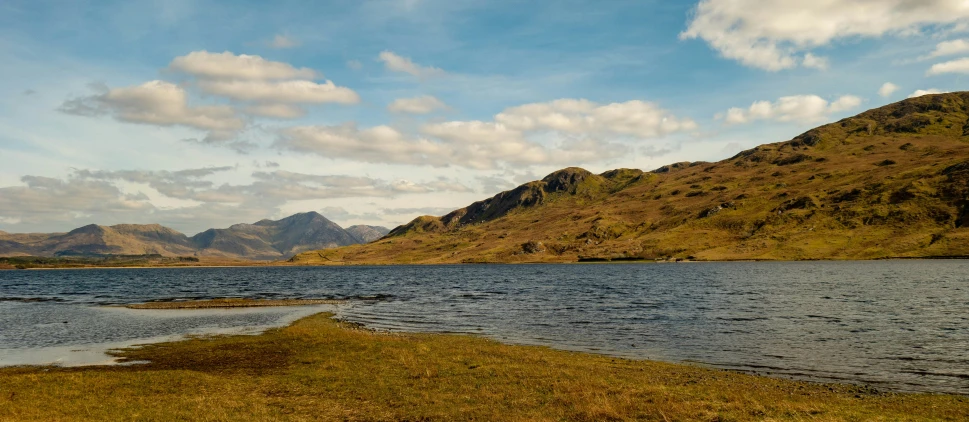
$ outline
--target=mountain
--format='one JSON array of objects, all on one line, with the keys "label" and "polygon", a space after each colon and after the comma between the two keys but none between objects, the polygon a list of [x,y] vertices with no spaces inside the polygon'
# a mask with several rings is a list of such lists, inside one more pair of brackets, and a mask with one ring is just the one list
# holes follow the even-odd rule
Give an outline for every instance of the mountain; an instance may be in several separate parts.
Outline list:
[{"label": "mountain", "polygon": [[202,254],[220,256],[241,256],[256,259],[276,259],[309,250],[335,247],[361,243],[356,237],[316,212],[298,214],[276,221],[262,220],[253,224],[237,224],[225,229],[209,229],[192,237],[192,241],[198,246]]},{"label": "mountain", "polygon": [[347,228],[346,231],[351,234],[354,238],[358,240],[358,243],[368,243],[386,236],[391,230],[380,226],[355,225]]},{"label": "mountain", "polygon": [[623,168],[596,175],[579,168],[567,168],[440,217],[423,216],[393,230],[377,242],[297,255],[292,261],[303,263],[567,262],[581,260],[658,259],[744,260],[751,259],[870,259],[894,257],[936,257],[969,256],[969,92],[922,96],[892,104],[807,131],[788,141],[759,146],[717,163],[683,161],[648,172]]},{"label": "mountain", "polygon": [[0,231],[0,256],[140,255],[157,254],[164,256],[203,256],[239,259],[272,260],[285,258],[304,251],[363,243],[357,233],[359,229],[349,232],[316,212],[296,214],[277,221],[264,220],[251,224],[237,224],[225,229],[210,229],[191,237],[157,224],[144,225],[126,224],[110,226],[89,225],[64,233],[42,234],[13,234]]}]

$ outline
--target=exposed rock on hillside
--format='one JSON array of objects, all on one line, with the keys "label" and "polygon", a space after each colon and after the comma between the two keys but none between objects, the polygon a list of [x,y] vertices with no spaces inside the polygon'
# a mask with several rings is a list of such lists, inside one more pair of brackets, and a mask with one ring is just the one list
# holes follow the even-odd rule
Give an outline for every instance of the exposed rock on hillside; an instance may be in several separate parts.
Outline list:
[{"label": "exposed rock on hillside", "polygon": [[[409,263],[559,261],[626,259],[864,259],[894,257],[969,256],[969,92],[922,96],[892,104],[807,131],[786,142],[761,145],[719,162],[684,162],[667,165],[648,173],[623,168],[596,175],[579,168],[567,168],[440,217],[423,216],[393,230],[387,237],[376,242],[295,256],[294,261],[309,263]],[[542,242],[544,253],[524,253],[524,246]]]},{"label": "exposed rock on hillside", "polygon": [[359,243],[368,243],[379,239],[388,234],[390,230],[384,227],[379,226],[357,225],[347,227],[346,231],[352,235]]}]

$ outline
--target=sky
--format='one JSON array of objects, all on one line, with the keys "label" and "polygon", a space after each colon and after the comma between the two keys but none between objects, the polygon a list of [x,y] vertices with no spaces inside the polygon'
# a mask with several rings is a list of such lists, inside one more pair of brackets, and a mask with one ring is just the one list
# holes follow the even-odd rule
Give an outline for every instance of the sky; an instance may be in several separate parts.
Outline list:
[{"label": "sky", "polygon": [[565,167],[576,166],[598,173],[615,168],[651,169],[679,161],[718,161],[757,145],[788,140],[813,127],[912,96],[963,90],[969,80],[969,3],[965,0],[690,0],[519,1],[403,0],[317,1],[81,1],[7,0],[0,2],[0,230],[11,232],[60,232],[89,224],[158,223],[191,235],[209,228],[315,211],[342,225],[365,224],[394,227],[421,215],[441,215]]}]

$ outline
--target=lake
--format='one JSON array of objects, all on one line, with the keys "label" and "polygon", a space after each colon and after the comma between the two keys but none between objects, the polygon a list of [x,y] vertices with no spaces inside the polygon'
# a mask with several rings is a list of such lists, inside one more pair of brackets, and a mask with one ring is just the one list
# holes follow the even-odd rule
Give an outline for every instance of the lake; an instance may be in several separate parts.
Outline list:
[{"label": "lake", "polygon": [[[799,379],[867,384],[883,389],[969,394],[969,260],[901,260],[897,261],[671,263],[402,266],[101,269],[0,271],[0,365],[51,363],[102,363],[104,348],[177,338],[185,334],[257,332],[316,312],[333,311],[340,317],[378,329],[395,331],[474,333],[510,343],[541,345],[634,358],[684,362]],[[261,309],[140,311],[103,306],[163,299],[192,299],[219,297],[276,298],[346,298],[347,305]]]}]

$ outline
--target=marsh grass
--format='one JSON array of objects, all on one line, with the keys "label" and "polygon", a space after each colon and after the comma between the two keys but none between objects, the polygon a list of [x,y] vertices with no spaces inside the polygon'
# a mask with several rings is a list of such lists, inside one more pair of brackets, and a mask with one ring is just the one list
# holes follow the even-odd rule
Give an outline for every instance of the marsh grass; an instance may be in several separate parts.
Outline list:
[{"label": "marsh grass", "polygon": [[764,420],[969,420],[969,398],[946,395],[880,393],[863,387],[806,383],[660,362],[636,361],[533,347],[506,345],[474,336],[377,333],[332,320],[329,314],[319,314],[257,336],[226,336],[144,346],[117,352],[125,360],[151,360],[145,365],[80,368],[9,368],[0,370],[0,420],[542,420],[600,421],[617,420],[699,420],[703,421]]}]

